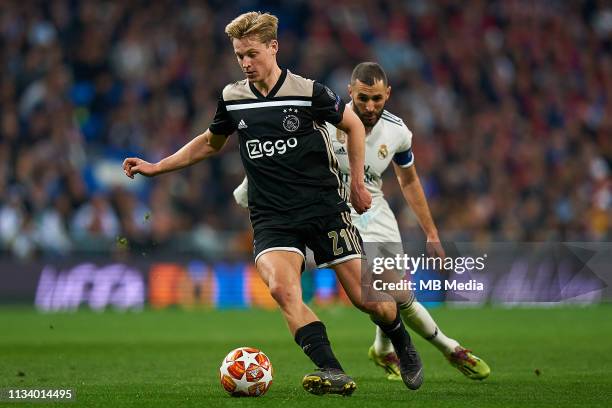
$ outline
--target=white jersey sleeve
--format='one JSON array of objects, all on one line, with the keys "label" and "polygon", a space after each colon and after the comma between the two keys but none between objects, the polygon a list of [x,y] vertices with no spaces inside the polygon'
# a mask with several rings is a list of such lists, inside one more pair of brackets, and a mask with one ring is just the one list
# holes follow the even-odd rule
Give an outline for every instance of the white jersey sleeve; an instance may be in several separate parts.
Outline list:
[{"label": "white jersey sleeve", "polygon": [[393,157],[393,161],[399,166],[403,168],[410,167],[414,162],[414,156],[412,150],[412,132],[402,123],[401,130],[397,133],[400,137],[400,144],[398,147],[396,152]]},{"label": "white jersey sleeve", "polygon": [[237,204],[244,208],[248,208],[248,180],[246,176],[242,182],[233,192],[234,197]]}]

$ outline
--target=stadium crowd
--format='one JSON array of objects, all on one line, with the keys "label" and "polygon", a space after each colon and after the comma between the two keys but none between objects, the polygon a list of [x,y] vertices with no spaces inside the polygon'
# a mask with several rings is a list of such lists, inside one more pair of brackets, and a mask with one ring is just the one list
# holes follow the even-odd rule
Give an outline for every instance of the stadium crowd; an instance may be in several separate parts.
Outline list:
[{"label": "stadium crowd", "polygon": [[[393,92],[387,110],[403,118],[412,131],[417,168],[443,240],[532,240],[574,241],[611,239],[612,91],[612,8],[607,1],[424,1],[321,0],[303,1],[72,1],[52,1],[3,1],[0,5],[0,245],[3,251],[27,258],[41,254],[60,256],[77,251],[104,252],[125,246],[144,253],[152,248],[217,254],[231,252],[249,253],[252,247],[248,214],[233,203],[232,191],[244,175],[234,136],[218,157],[183,171],[148,180],[138,177],[135,183],[124,176],[120,165],[124,157],[137,155],[153,162],[169,154],[206,129],[213,117],[220,91],[226,83],[243,78],[223,28],[234,17],[245,10],[268,10],[279,17],[280,64],[298,74],[320,80],[348,100],[346,88],[353,65],[366,59],[380,62],[387,71]],[[406,205],[390,170],[384,186],[407,239],[423,239],[415,219]]]}]

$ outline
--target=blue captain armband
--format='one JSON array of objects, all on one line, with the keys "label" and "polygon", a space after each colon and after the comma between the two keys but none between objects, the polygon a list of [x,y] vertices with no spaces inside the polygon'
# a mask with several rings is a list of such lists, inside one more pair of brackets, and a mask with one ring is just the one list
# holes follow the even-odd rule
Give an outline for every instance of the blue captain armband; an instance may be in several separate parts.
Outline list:
[{"label": "blue captain armband", "polygon": [[393,157],[393,161],[399,166],[403,168],[411,166],[414,162],[414,156],[411,148],[407,150],[402,152],[397,152]]}]

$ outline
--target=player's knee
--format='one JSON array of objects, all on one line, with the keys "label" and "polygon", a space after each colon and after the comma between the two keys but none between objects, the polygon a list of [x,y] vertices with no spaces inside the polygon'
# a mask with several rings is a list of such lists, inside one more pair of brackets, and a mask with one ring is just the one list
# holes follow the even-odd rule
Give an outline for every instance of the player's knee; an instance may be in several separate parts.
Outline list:
[{"label": "player's knee", "polygon": [[368,314],[372,317],[377,320],[391,320],[391,321],[395,318],[397,307],[395,303],[389,302],[372,301],[368,302],[365,302],[358,308]]},{"label": "player's knee", "polygon": [[353,304],[360,310],[368,314],[373,315],[379,315],[382,310],[381,302],[371,301],[358,301]]},{"label": "player's knee", "polygon": [[292,306],[301,302],[301,293],[297,288],[289,287],[282,285],[278,285],[272,284],[269,289],[271,295],[280,307],[284,309]]}]

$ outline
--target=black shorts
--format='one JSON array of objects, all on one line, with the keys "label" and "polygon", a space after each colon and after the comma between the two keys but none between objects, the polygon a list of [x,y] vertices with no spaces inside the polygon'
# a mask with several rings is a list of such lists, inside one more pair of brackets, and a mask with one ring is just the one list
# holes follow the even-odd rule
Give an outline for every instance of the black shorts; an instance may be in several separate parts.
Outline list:
[{"label": "black shorts", "polygon": [[280,224],[272,227],[254,227],[254,246],[255,264],[260,256],[267,252],[275,250],[284,250],[299,253],[305,258],[306,246],[313,251],[316,264],[320,268],[329,267],[353,259],[359,259],[363,258],[362,240],[358,231],[351,221],[349,211],[335,214],[309,219],[297,225]]}]

